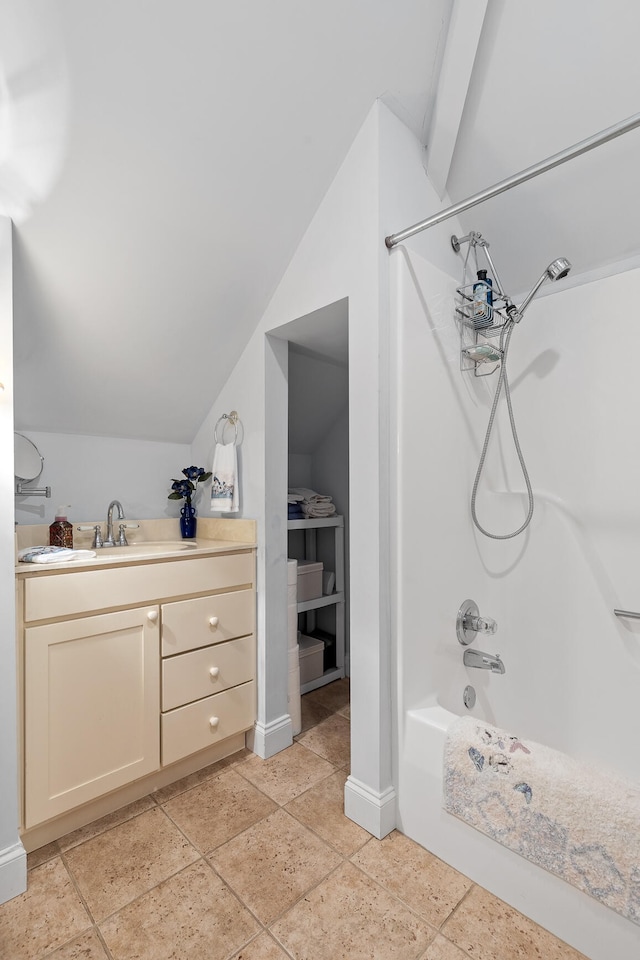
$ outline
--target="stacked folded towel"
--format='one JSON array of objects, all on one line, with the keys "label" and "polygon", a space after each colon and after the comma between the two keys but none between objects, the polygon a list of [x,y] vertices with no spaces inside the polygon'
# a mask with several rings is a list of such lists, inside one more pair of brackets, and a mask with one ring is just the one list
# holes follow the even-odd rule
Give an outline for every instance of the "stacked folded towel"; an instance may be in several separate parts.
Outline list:
[{"label": "stacked folded towel", "polygon": [[304,517],[309,518],[324,518],[333,516],[336,512],[336,508],[332,501],[332,497],[317,492],[307,488],[294,488],[289,490],[289,503],[293,502],[298,504]]},{"label": "stacked folded towel", "polygon": [[295,502],[293,503],[289,502],[288,507],[288,520],[300,519],[304,519],[305,515],[299,503]]}]

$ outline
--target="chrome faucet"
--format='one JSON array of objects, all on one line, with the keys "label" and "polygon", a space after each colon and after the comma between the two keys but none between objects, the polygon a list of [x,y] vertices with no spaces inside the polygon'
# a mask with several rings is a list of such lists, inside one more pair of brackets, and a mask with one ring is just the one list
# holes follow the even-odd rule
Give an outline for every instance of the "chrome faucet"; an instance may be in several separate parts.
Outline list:
[{"label": "chrome faucet", "polygon": [[124,528],[121,528],[118,544],[116,544],[113,533],[113,508],[118,507],[118,520],[124,520],[125,516],[123,508],[121,504],[118,500],[112,500],[108,507],[106,535],[103,542],[103,547],[120,545],[122,546],[127,545],[124,535]]},{"label": "chrome faucet", "polygon": [[494,673],[501,674],[505,674],[505,667],[499,655],[491,655],[475,649],[470,648],[464,650],[463,661],[466,666],[476,668],[489,670]]}]

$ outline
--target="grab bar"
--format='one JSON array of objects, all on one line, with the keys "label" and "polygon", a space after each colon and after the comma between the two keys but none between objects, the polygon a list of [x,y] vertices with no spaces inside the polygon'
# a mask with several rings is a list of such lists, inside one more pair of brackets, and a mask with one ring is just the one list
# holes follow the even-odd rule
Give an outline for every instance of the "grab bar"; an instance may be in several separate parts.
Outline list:
[{"label": "grab bar", "polygon": [[625,618],[640,619],[640,612],[636,612],[623,610],[619,609],[614,609],[614,614],[619,617]]}]

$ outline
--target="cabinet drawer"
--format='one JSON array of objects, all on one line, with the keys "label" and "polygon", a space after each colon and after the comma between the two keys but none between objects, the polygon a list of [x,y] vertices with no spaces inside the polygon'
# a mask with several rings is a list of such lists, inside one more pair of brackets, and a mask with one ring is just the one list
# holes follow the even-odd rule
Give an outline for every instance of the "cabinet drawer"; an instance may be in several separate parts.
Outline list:
[{"label": "cabinet drawer", "polygon": [[162,609],[162,656],[169,656],[254,633],[254,594],[252,590],[241,590],[236,592],[163,604]]},{"label": "cabinet drawer", "polygon": [[251,551],[214,556],[145,563],[112,568],[96,567],[91,570],[25,577],[25,621],[71,616],[96,610],[121,606],[137,605],[176,596],[226,590],[235,586],[253,585],[254,579],[254,557]]},{"label": "cabinet drawer", "polygon": [[172,711],[161,716],[162,744],[162,764],[167,765],[251,727],[255,718],[255,683],[251,681]]},{"label": "cabinet drawer", "polygon": [[249,636],[196,650],[162,661],[162,710],[166,711],[222,691],[228,688],[254,679],[254,636]]}]

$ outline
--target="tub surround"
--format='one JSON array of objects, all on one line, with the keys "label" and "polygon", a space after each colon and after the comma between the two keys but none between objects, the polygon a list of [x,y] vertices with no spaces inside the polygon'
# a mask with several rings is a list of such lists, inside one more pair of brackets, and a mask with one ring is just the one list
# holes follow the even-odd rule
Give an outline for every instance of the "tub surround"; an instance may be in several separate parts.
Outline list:
[{"label": "tub surround", "polygon": [[[126,547],[96,553],[96,558],[42,566],[20,562],[16,565],[21,763],[22,767],[21,828],[25,849],[31,850],[244,747],[246,733],[255,721],[255,524],[251,521],[221,521],[205,518],[193,548],[180,552],[178,520],[141,521],[129,543],[149,541],[168,543],[167,550],[149,556],[127,555]],[[43,543],[48,527],[40,526],[16,530],[16,549]],[[82,538],[74,546],[87,547]]]}]

